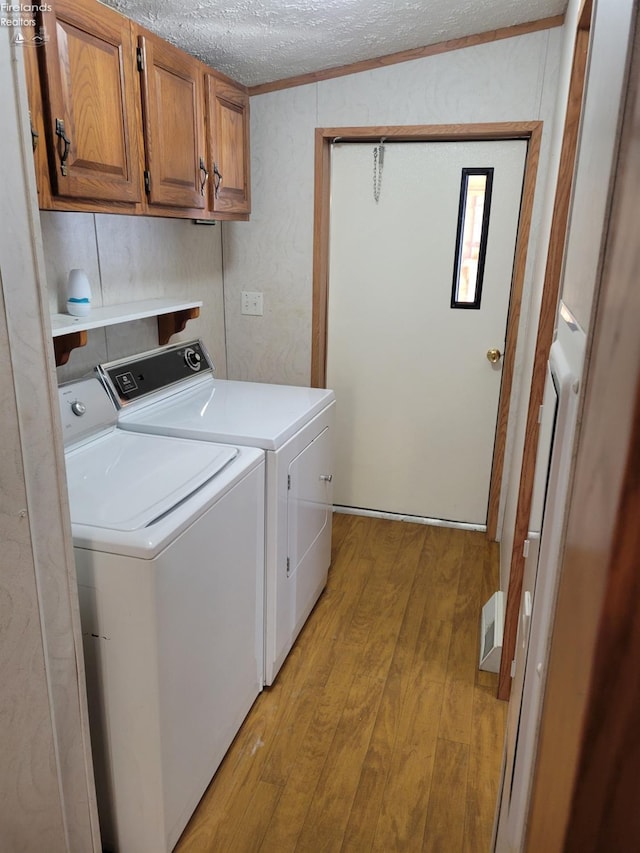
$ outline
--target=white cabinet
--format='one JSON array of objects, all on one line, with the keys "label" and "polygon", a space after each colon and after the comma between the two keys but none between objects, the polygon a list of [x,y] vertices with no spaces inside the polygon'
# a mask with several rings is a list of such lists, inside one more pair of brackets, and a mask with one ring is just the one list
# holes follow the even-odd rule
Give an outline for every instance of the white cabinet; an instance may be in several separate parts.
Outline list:
[{"label": "white cabinet", "polygon": [[[288,526],[288,560],[287,571],[290,578],[298,572],[303,586],[309,586],[309,593],[319,580],[305,570],[305,560],[310,566],[326,564],[328,560],[317,559],[317,552],[330,551],[330,530],[332,511],[332,475],[333,466],[331,442],[332,437],[329,427],[325,427],[293,460],[289,466],[287,514]],[[301,595],[305,598],[305,589],[300,589]]]},{"label": "white cabinet", "polygon": [[326,584],[331,558],[331,543],[333,487],[333,446],[335,402],[331,402],[302,427],[276,451],[267,451],[266,580],[265,683],[271,685],[275,677]]}]

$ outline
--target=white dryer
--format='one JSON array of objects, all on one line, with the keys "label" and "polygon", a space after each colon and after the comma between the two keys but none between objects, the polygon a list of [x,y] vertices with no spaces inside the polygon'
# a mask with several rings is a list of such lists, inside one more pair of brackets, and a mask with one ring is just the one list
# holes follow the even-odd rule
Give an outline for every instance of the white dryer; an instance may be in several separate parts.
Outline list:
[{"label": "white dryer", "polygon": [[118,421],[121,429],[260,448],[266,452],[265,683],[270,686],[326,584],[331,556],[333,445],[335,396],[332,390],[214,379],[211,360],[200,340],[156,349],[136,357],[100,365],[97,370],[122,410]]},{"label": "white dryer", "polygon": [[262,686],[263,654],[264,498],[264,453],[259,450],[128,432],[116,428],[117,410],[102,384],[94,378],[60,386],[59,394],[84,647],[91,734],[103,848],[120,853],[158,853],[171,851]]}]

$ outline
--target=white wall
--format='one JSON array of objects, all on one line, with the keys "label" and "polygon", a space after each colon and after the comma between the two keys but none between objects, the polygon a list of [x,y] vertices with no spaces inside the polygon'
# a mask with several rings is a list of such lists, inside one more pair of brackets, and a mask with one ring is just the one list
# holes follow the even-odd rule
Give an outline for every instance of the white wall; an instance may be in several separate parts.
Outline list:
[{"label": "white wall", "polygon": [[616,158],[627,62],[627,50],[632,34],[631,20],[634,13],[634,3],[630,0],[609,0],[596,4],[580,136],[567,243],[563,269],[562,298],[585,331],[589,329],[595,289],[599,274],[606,235],[605,227],[613,189],[612,176]]},{"label": "white wall", "polygon": [[[46,265],[50,309],[52,313],[65,311],[67,278],[70,269],[80,267],[87,271],[92,287],[92,304],[98,307],[158,297],[204,301],[199,318],[188,322],[184,332],[171,338],[171,342],[201,337],[213,357],[217,376],[225,378],[226,368],[221,233],[220,225],[196,225],[188,220],[116,215],[43,211],[40,215]],[[157,322],[152,318],[89,331],[87,346],[72,351],[68,364],[57,370],[59,382],[80,377],[98,363],[151,349],[158,345]]]}]

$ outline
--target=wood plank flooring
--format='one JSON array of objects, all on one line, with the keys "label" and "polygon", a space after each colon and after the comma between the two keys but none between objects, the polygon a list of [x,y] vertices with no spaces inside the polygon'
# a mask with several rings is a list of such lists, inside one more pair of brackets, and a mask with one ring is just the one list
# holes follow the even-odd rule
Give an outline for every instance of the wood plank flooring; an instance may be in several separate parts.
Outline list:
[{"label": "wood plank flooring", "polygon": [[477,671],[480,608],[497,587],[498,548],[480,533],[339,514],[333,516],[333,557],[328,584],[274,684],[259,696],[175,849],[181,853],[292,853],[422,851],[437,853],[484,853],[489,850],[498,788],[507,705],[496,699],[497,676]]}]

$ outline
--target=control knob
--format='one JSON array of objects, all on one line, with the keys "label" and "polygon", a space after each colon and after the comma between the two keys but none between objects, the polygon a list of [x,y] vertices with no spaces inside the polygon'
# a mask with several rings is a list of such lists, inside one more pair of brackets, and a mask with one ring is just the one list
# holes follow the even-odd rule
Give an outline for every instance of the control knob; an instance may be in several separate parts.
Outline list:
[{"label": "control knob", "polygon": [[187,348],[184,352],[184,359],[188,367],[195,372],[199,370],[201,366],[201,354],[192,348]]},{"label": "control knob", "polygon": [[71,404],[71,410],[73,414],[79,417],[85,414],[86,410],[86,405],[82,401],[78,400],[74,400]]}]

